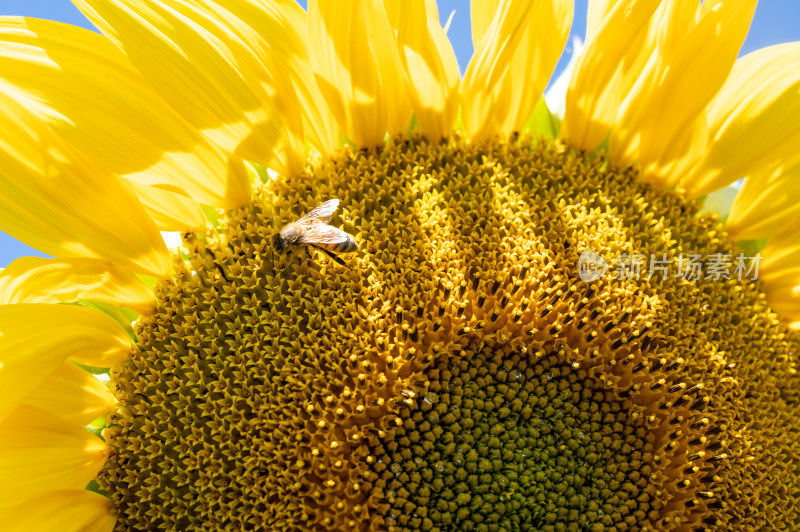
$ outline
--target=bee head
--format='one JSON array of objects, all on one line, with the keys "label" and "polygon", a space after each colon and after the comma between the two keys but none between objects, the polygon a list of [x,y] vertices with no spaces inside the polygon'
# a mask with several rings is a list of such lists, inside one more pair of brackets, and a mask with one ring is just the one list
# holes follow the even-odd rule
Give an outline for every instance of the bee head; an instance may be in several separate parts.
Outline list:
[{"label": "bee head", "polygon": [[285,247],[285,244],[280,234],[281,233],[275,233],[273,237],[272,242],[274,247],[277,252],[281,252]]}]

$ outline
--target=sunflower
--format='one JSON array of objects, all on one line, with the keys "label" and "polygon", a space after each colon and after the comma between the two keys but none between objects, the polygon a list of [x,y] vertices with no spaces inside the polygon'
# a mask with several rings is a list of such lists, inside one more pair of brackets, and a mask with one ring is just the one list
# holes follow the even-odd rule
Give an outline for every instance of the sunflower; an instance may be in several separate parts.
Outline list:
[{"label": "sunflower", "polygon": [[[800,318],[800,243],[797,239],[800,44],[776,45],[737,59],[756,0],[685,2],[642,0],[591,3],[586,44],[571,72],[562,115],[551,114],[541,96],[567,39],[573,8],[568,0],[472,2],[474,55],[462,78],[433,0],[309,2],[307,13],[292,0],[75,0],[102,34],[46,20],[0,18],[0,229],[54,258],[20,258],[0,273],[0,520],[10,531],[211,530],[341,531],[346,530],[796,530],[800,524],[800,382],[797,373]],[[331,198],[341,206],[329,223],[361,243],[356,254],[328,255],[308,245],[278,251],[271,240],[280,228]],[[725,219],[703,208],[706,197],[744,178]],[[160,232],[180,232],[181,242],[168,248]]]}]

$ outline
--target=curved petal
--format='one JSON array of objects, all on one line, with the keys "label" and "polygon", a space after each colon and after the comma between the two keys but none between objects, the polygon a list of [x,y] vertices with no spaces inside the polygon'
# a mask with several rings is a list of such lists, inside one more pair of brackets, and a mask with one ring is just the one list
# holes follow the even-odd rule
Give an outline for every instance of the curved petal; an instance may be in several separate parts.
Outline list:
[{"label": "curved petal", "polygon": [[60,366],[48,379],[25,399],[23,405],[41,409],[57,416],[79,427],[84,427],[99,417],[105,415],[115,405],[115,400],[105,383],[72,362],[68,361]]},{"label": "curved petal", "polygon": [[799,218],[780,234],[769,240],[765,247],[760,252],[763,258],[760,274],[760,278],[764,283],[764,289],[768,301],[774,310],[789,320],[790,326],[794,329],[800,329],[800,241],[797,237],[796,228]]},{"label": "curved petal", "polygon": [[746,34],[755,9],[756,0],[736,2],[721,0],[694,2],[641,0],[634,2],[619,2],[612,7],[597,6],[596,20],[604,10],[608,12],[586,47],[571,83],[562,135],[585,149],[596,149],[607,137],[610,157],[620,164],[641,163],[644,179],[666,188],[672,186],[675,173],[674,159],[695,151],[692,144],[699,137],[689,129],[728,76]]},{"label": "curved petal", "polygon": [[0,83],[0,228],[29,245],[56,257],[97,257],[109,259],[135,271],[163,277],[171,266],[166,248],[154,224],[125,182],[96,164],[49,129],[28,108],[36,105],[20,96],[20,101],[11,97],[18,89]]},{"label": "curved petal", "polygon": [[450,133],[457,119],[459,101],[458,97],[459,73],[455,53],[443,29],[439,24],[435,1],[419,0],[411,0],[400,2],[385,0],[384,4],[397,37],[397,45],[404,68],[412,106],[423,133],[432,139],[438,139]]},{"label": "curved petal", "polygon": [[248,44],[205,11],[187,1],[141,0],[74,0],[75,5],[106,35],[121,48],[138,71],[179,114],[214,143],[249,160],[256,161],[283,173],[294,174],[302,168],[302,124],[293,120],[297,105],[287,105],[283,99],[291,97],[266,71]]},{"label": "curved petal", "polygon": [[386,133],[392,135],[406,131],[411,121],[411,108],[406,89],[405,77],[394,36],[385,10],[380,0],[349,0],[338,2],[310,0],[308,4],[309,38],[314,44],[309,51],[311,63],[319,87],[333,115],[346,135],[360,147],[369,147],[383,141]]},{"label": "curved petal", "polygon": [[89,365],[105,367],[119,364],[128,354],[132,346],[130,338],[118,323],[104,313],[84,307],[67,305],[24,304],[0,305],[0,387],[3,391],[0,401],[0,421],[47,379],[70,357]]},{"label": "curved petal", "polygon": [[[741,239],[753,234],[766,235],[787,215],[793,212],[798,199],[796,187],[793,183],[800,160],[800,121],[796,120],[800,113],[800,43],[788,43],[762,49],[747,55],[737,61],[728,79],[710,105],[707,114],[707,132],[703,137],[702,149],[693,157],[688,158],[684,165],[694,167],[684,173],[680,183],[690,197],[701,196],[743,177],[748,177],[742,190],[742,198],[732,211],[728,228]],[[746,226],[758,222],[763,226],[747,233]],[[758,219],[769,212],[777,217],[769,216],[764,220]]]},{"label": "curved petal", "polygon": [[489,29],[498,10],[500,0],[472,0],[470,3],[470,19],[472,38],[473,49],[477,50]]},{"label": "curved petal", "polygon": [[8,508],[19,505],[32,497],[51,490],[64,489],[79,489],[85,487],[101,468],[106,458],[105,442],[81,426],[62,419],[55,415],[31,406],[21,406],[0,422],[0,506]]},{"label": "curved petal", "polygon": [[594,36],[602,25],[605,18],[610,12],[613,7],[616,0],[589,0],[588,3],[586,29],[586,40],[587,40]]},{"label": "curved petal", "polygon": [[152,219],[159,231],[196,231],[205,229],[207,221],[200,205],[181,191],[174,191],[158,186],[152,186],[132,182],[131,187],[148,214]]},{"label": "curved petal", "polygon": [[625,98],[617,115],[609,142],[609,154],[617,160],[629,164],[638,161],[642,164],[644,179],[669,189],[674,183],[674,176],[669,173],[672,168],[673,150],[680,138],[692,134],[687,131],[721,87],[730,73],[750,25],[757,0],[706,0],[699,7],[693,2],[665,2],[651,22],[655,35],[654,58],[647,65],[631,91]]},{"label": "curved petal", "polygon": [[575,66],[567,94],[565,114],[559,134],[560,138],[568,139],[580,148],[594,150],[606,140],[612,127],[621,102],[630,90],[652,54],[653,44],[646,39],[649,22],[662,0],[632,0],[628,2],[616,2],[594,34],[589,37]]},{"label": "curved petal", "polygon": [[292,85],[293,91],[297,96],[302,117],[303,131],[310,143],[323,153],[328,153],[339,146],[338,127],[316,83],[309,59],[307,14],[295,0],[274,0],[267,2],[260,0],[226,0],[222,2],[207,0],[195,0],[198,4],[211,11],[225,24],[234,28],[236,33],[244,37],[276,79],[287,79]]},{"label": "curved petal", "polygon": [[59,490],[49,491],[31,499],[16,507],[4,510],[0,509],[0,521],[4,523],[4,531],[9,532],[51,532],[55,530],[62,532],[112,532],[116,522],[109,499],[99,494],[81,489],[82,490]]},{"label": "curved petal", "polygon": [[44,303],[48,304],[92,300],[130,307],[140,313],[149,313],[154,301],[153,291],[134,275],[127,271],[117,267],[110,261],[98,259],[48,259],[36,257],[21,257],[0,272],[0,304],[31,303]]},{"label": "curved petal", "polygon": [[[565,45],[572,19],[572,2],[565,0],[500,0],[502,1],[473,3],[473,33],[484,34],[476,46],[474,55],[467,68],[461,88],[461,101],[465,127],[468,134],[474,138],[483,138],[496,134],[507,134],[522,129],[540,98]],[[483,31],[482,26],[488,18],[492,23]]]},{"label": "curved petal", "polygon": [[4,78],[32,95],[41,105],[37,106],[43,119],[63,137],[93,159],[113,172],[142,184],[176,186],[186,190],[198,201],[220,207],[236,207],[249,200],[249,183],[243,166],[209,143],[207,139],[170,108],[139,74],[109,39],[95,32],[70,25],[46,20],[1,17],[0,22],[0,68]]},{"label": "curved petal", "polygon": [[797,220],[800,215],[800,153],[785,156],[785,162],[770,175],[759,174],[747,178],[738,192],[731,207],[731,212],[726,221],[726,228],[730,236],[737,240],[754,240],[768,238],[786,227],[797,225],[790,220]]}]

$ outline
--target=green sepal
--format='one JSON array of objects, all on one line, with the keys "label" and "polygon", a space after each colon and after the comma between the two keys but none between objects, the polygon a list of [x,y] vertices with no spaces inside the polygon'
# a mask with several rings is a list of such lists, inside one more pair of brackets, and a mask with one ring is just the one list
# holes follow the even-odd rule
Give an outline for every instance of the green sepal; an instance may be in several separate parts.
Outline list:
[{"label": "green sepal", "polygon": [[213,207],[201,204],[201,207],[206,218],[211,225],[216,228],[218,226],[219,214],[218,209]]},{"label": "green sepal", "polygon": [[144,283],[147,288],[153,290],[160,279],[153,276],[140,274],[136,277]]},{"label": "green sepal", "polygon": [[590,155],[595,156],[593,155],[601,154],[607,156],[609,151],[609,147],[610,137],[611,131],[607,135],[603,140],[597,147],[590,151]]},{"label": "green sepal", "polygon": [[268,174],[267,169],[264,165],[253,163],[249,161],[245,161],[244,164],[251,181],[256,182],[267,183],[270,179]]},{"label": "green sepal", "polygon": [[754,240],[745,240],[737,242],[737,246],[744,252],[746,257],[754,257],[763,249],[766,244],[768,240],[766,239],[756,239]]},{"label": "green sepal", "polygon": [[459,106],[458,113],[454,126],[454,130],[457,131],[464,131],[464,129],[463,108]]},{"label": "green sepal", "polygon": [[108,493],[100,488],[99,483],[95,480],[91,480],[84,489],[101,495],[107,497]]},{"label": "green sepal", "polygon": [[420,129],[420,125],[416,114],[412,114],[412,117],[407,130],[407,137],[409,140],[413,140],[414,133]]},{"label": "green sepal", "polygon": [[107,425],[106,419],[99,417],[91,423],[84,428],[90,432],[91,432],[98,437],[103,440],[102,432]]},{"label": "green sepal", "polygon": [[535,135],[539,135],[548,140],[556,138],[557,134],[560,129],[561,122],[559,118],[552,114],[547,106],[545,99],[542,96],[537,103],[531,115],[523,128],[528,129]]},{"label": "green sepal", "polygon": [[[69,361],[85,371],[94,375],[104,375],[110,377],[110,367],[105,367],[93,366],[85,364],[72,360]],[[109,381],[105,381],[106,383]]]},{"label": "green sepal", "polygon": [[120,324],[125,330],[133,341],[136,342],[136,337],[132,327],[132,322],[139,318],[139,314],[131,309],[126,307],[119,307],[110,303],[97,301],[81,300],[78,303],[82,306],[100,311],[108,315]]},{"label": "green sepal", "polygon": [[350,139],[344,132],[340,130],[339,135],[339,145],[342,146],[349,145],[354,151],[358,151],[358,147],[355,142]]},{"label": "green sepal", "polygon": [[731,208],[738,193],[739,187],[733,185],[729,185],[713,191],[703,198],[703,203],[702,212],[713,213],[717,213],[722,221],[726,220],[730,212]]}]

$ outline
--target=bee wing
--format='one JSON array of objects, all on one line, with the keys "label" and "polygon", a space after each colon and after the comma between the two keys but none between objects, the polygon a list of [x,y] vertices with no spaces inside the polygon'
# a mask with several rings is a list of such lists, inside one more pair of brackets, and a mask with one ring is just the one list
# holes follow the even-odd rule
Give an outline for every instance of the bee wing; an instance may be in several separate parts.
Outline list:
[{"label": "bee wing", "polygon": [[316,220],[324,222],[329,222],[338,207],[339,203],[339,199],[331,199],[319,205],[307,213],[297,221],[297,223],[306,224]]},{"label": "bee wing", "polygon": [[304,244],[337,244],[348,241],[352,237],[347,233],[335,227],[319,222],[312,224],[303,234],[300,239],[299,243]]}]

